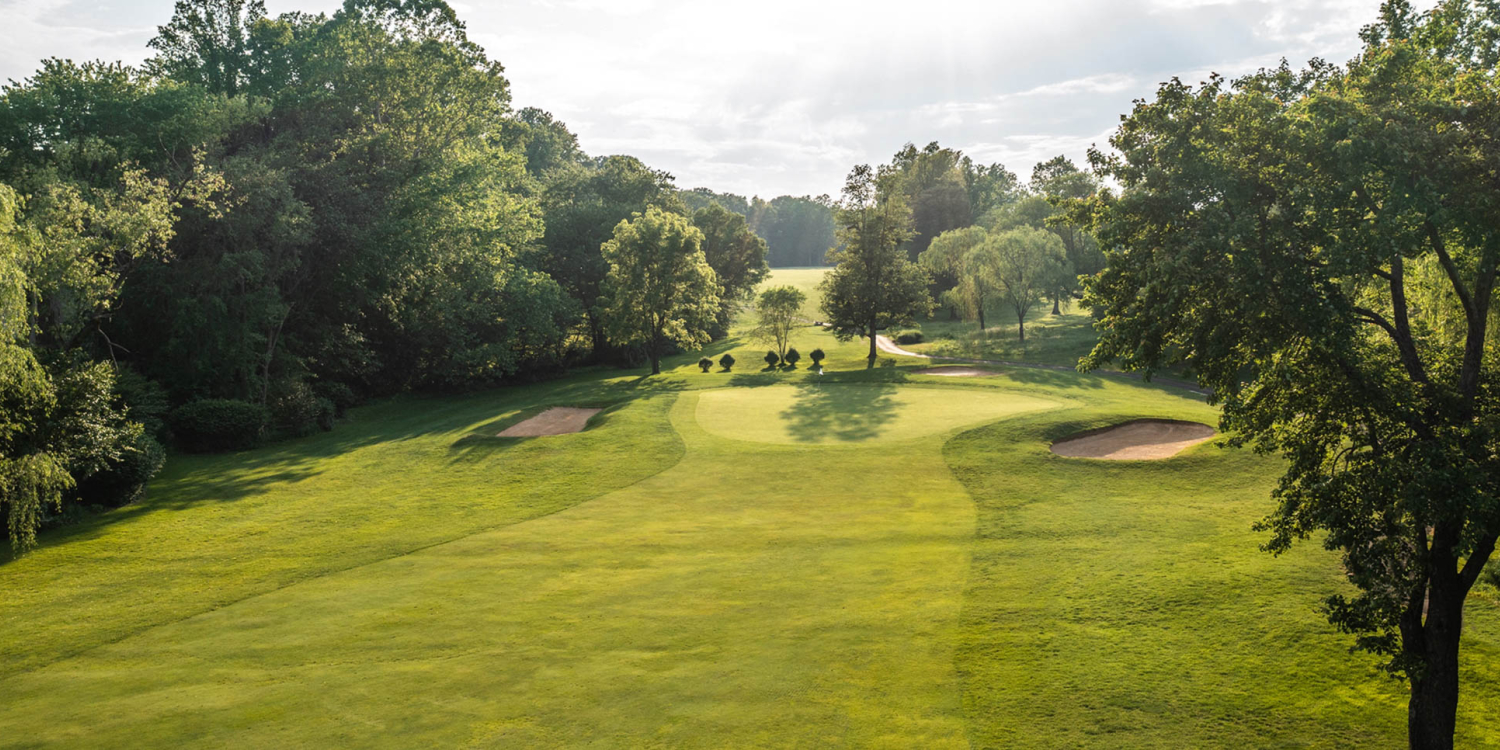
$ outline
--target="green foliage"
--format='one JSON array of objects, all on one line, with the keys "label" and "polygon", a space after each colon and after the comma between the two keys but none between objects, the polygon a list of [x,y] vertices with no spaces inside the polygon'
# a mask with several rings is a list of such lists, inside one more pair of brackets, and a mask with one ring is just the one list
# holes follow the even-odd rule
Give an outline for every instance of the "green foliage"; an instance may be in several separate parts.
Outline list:
[{"label": "green foliage", "polygon": [[712,360],[707,357],[703,357],[698,360],[698,365],[703,373],[708,373],[714,364]]},{"label": "green foliage", "polygon": [[906,257],[901,245],[911,237],[911,212],[906,203],[899,174],[886,170],[877,172],[862,164],[849,173],[838,215],[843,246],[830,255],[836,264],[820,285],[823,309],[834,334],[841,342],[859,336],[869,337],[869,361],[873,364],[877,356],[875,337],[880,330],[911,323],[916,316],[929,313],[932,303],[927,291],[928,277],[925,271]]},{"label": "green foliage", "polygon": [[919,151],[910,142],[893,158],[892,169],[901,176],[902,189],[912,210],[913,236],[904,244],[909,258],[914,261],[928,248],[933,239],[945,232],[972,225],[972,215],[969,186],[960,167],[963,158],[960,152],[942,147],[935,141]]},{"label": "green foliage", "polygon": [[767,368],[769,369],[777,367],[781,360],[781,356],[775,351],[767,351],[762,359],[767,363]]},{"label": "green foliage", "polygon": [[986,328],[985,314],[988,306],[1001,292],[994,281],[991,269],[997,264],[993,245],[987,243],[989,235],[983,227],[974,226],[946,232],[934,239],[917,260],[935,278],[946,278],[949,288],[941,295],[944,301],[970,318],[977,319],[981,332]]},{"label": "green foliage", "polygon": [[824,265],[826,256],[835,243],[835,221],[831,202],[827,196],[809,197],[780,196],[768,202],[756,198],[751,206],[748,219],[753,230],[767,241],[768,249],[768,263],[774,267],[799,267]]},{"label": "green foliage", "polygon": [[680,215],[651,208],[628,221],[623,221],[615,228],[614,237],[602,245],[602,254],[609,267],[601,308],[610,340],[619,344],[639,344],[645,347],[654,374],[660,373],[660,358],[666,354],[668,343],[691,348],[709,342],[708,330],[720,305],[720,286],[702,251],[703,234]]},{"label": "green foliage", "polygon": [[816,348],[809,353],[809,357],[814,365],[820,366],[822,361],[826,356],[824,352],[821,348]]},{"label": "green foliage", "polygon": [[298,437],[332,429],[337,411],[335,403],[329,399],[317,396],[312,387],[300,381],[288,381],[275,388],[267,406],[268,427],[281,435]]},{"label": "green foliage", "polygon": [[731,354],[727,353],[718,359],[718,363],[724,371],[731,371],[736,360]]},{"label": "green foliage", "polygon": [[1003,293],[1006,302],[1014,311],[1018,326],[1018,340],[1025,342],[1025,317],[1035,305],[1063,284],[1062,280],[1073,276],[1061,240],[1053,233],[1027,227],[1020,227],[991,236],[984,244],[984,253],[980,255],[977,271]]},{"label": "green foliage", "polygon": [[231,399],[199,399],[177,407],[170,415],[170,424],[179,445],[188,451],[215,452],[245,449],[253,446],[261,440],[269,419],[267,409],[259,405]]},{"label": "green foliage", "polygon": [[1280,505],[1262,524],[1276,553],[1315,534],[1339,552],[1355,593],[1328,598],[1329,619],[1365,649],[1389,657],[1388,668],[1411,679],[1410,731],[1414,747],[1451,747],[1459,687],[1460,626],[1466,597],[1500,536],[1500,442],[1494,398],[1496,347],[1491,306],[1500,269],[1500,244],[1492,240],[1500,187],[1490,178],[1500,147],[1491,136],[1500,117],[1495,65],[1500,56],[1499,20],[1486,4],[1452,1],[1418,17],[1405,2],[1389,2],[1379,23],[1366,30],[1367,49],[1344,70],[1316,62],[1300,72],[1284,65],[1228,84],[1216,77],[1197,89],[1173,80],[1136,108],[1111,140],[1119,155],[1093,154],[1094,165],[1122,188],[1075,209],[1093,222],[1110,265],[1085,285],[1085,301],[1100,317],[1101,341],[1085,363],[1092,367],[1117,358],[1128,369],[1151,371],[1179,362],[1189,362],[1225,405],[1223,422],[1236,441],[1285,457],[1287,470],[1274,494]]},{"label": "green foliage", "polygon": [[753,292],[769,272],[766,243],[750,230],[743,215],[732,212],[717,203],[711,203],[693,213],[693,224],[703,235],[702,249],[708,264],[713,270],[722,290],[720,294],[720,306],[717,314],[714,333],[716,337],[726,334],[738,306],[751,298]]},{"label": "green foliage", "polygon": [[797,349],[793,348],[789,348],[782,356],[782,360],[790,367],[795,368],[796,364],[800,361],[801,356]]},{"label": "green foliage", "polygon": [[922,331],[914,329],[907,329],[897,332],[893,337],[894,341],[899,344],[915,344],[922,343],[925,339]]},{"label": "green foliage", "polygon": [[358,405],[361,400],[353,389],[342,382],[313,382],[312,389],[313,393],[320,399],[325,399],[333,405],[335,410],[335,417],[343,417],[348,409]]},{"label": "green foliage", "polygon": [[160,471],[166,460],[166,452],[161,443],[150,434],[142,433],[124,447],[119,456],[111,461],[103,468],[78,482],[76,488],[71,494],[81,503],[109,507],[126,505],[140,498],[148,482]]},{"label": "green foliage", "polygon": [[751,331],[751,338],[759,343],[772,345],[778,356],[786,354],[793,331],[802,323],[801,313],[806,301],[806,295],[794,286],[784,285],[767,288],[761,291],[756,303],[757,326]]}]

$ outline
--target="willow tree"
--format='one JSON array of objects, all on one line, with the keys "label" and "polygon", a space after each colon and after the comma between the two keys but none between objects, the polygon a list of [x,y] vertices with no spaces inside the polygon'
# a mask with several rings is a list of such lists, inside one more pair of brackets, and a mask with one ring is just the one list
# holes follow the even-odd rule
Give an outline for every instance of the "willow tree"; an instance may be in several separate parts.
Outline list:
[{"label": "willow tree", "polygon": [[606,334],[615,344],[643,346],[650,361],[652,374],[660,374],[660,361],[670,343],[685,347],[701,346],[710,340],[709,331],[720,303],[720,287],[702,249],[703,234],[682,215],[648,207],[647,211],[617,225],[612,239],[603,243],[601,251],[608,268],[601,299]]},{"label": "willow tree", "polygon": [[1097,367],[1112,359],[1146,373],[1177,362],[1190,363],[1224,406],[1222,423],[1235,442],[1285,456],[1287,470],[1273,494],[1280,504],[1261,525],[1277,554],[1313,534],[1338,553],[1355,594],[1327,596],[1326,614],[1363,649],[1382,655],[1389,670],[1409,681],[1408,735],[1411,748],[1452,748],[1459,694],[1459,653],[1466,597],[1494,550],[1500,529],[1500,416],[1495,363],[1500,347],[1492,307],[1500,261],[1500,183],[1495,180],[1500,128],[1500,9],[1489,3],[1450,1],[1421,16],[1400,0],[1385,3],[1379,22],[1364,29],[1365,48],[1345,69],[1316,62],[1303,71],[1282,66],[1228,84],[1216,77],[1197,89],[1173,80],[1135,108],[1111,140],[1117,155],[1091,154],[1096,169],[1120,185],[1120,193],[1094,198],[1086,210],[1109,257],[1106,270],[1086,282],[1085,303],[1100,314],[1101,341],[1082,366]]},{"label": "willow tree", "polygon": [[918,258],[919,263],[934,277],[945,277],[953,279],[953,286],[942,294],[942,301],[963,313],[965,317],[977,319],[980,331],[986,330],[986,308],[1000,292],[987,269],[995,265],[994,248],[986,244],[989,234],[983,227],[973,226],[944,232],[934,239]]}]

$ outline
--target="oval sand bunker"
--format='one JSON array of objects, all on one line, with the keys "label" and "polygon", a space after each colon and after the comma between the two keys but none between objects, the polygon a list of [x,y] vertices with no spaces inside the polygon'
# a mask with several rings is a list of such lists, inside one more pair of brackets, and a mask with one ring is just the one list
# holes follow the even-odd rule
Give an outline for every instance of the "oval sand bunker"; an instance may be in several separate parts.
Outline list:
[{"label": "oval sand bunker", "polygon": [[553,407],[519,423],[512,425],[497,435],[501,437],[532,437],[576,433],[582,431],[591,417],[602,410],[597,408]]},{"label": "oval sand bunker", "polygon": [[1170,420],[1144,419],[1085,433],[1058,441],[1051,446],[1052,452],[1062,456],[1114,460],[1149,460],[1170,458],[1188,447],[1211,439],[1216,433],[1214,429],[1201,423]]}]

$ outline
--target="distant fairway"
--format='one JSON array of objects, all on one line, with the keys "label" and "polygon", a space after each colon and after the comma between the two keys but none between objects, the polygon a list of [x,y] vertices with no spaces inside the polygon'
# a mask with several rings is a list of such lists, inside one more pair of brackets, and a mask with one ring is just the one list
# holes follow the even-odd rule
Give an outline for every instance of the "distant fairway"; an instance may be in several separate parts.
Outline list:
[{"label": "distant fairway", "polygon": [[803,307],[803,315],[810,320],[820,320],[823,315],[820,307],[821,295],[817,287],[829,269],[822,267],[813,267],[811,268],[781,268],[773,269],[762,287],[788,285],[798,288],[806,295],[807,300]]},{"label": "distant fairway", "polygon": [[[337,431],[241,454],[175,458],[145,501],[46,536],[38,552],[0,567],[0,747],[854,747],[1109,748],[1390,747],[1404,736],[1403,689],[1348,651],[1316,609],[1319,597],[1344,587],[1335,558],[1311,542],[1278,559],[1259,551],[1251,524],[1269,510],[1277,462],[1204,444],[1160,462],[1100,462],[1056,457],[1047,447],[1061,436],[1146,416],[1213,422],[1215,411],[1185,392],[1068,372],[1013,371],[967,380],[916,375],[917,359],[865,370],[862,346],[804,328],[799,345],[829,350],[829,372],[697,372],[697,353],[677,357],[659,379],[608,371],[466,397],[397,400],[360,409]],[[1460,745],[1500,745],[1500,605],[1488,594],[1469,605]],[[546,406],[607,406],[583,433],[517,440],[492,436]],[[756,348],[735,340],[710,349],[754,363]]]}]

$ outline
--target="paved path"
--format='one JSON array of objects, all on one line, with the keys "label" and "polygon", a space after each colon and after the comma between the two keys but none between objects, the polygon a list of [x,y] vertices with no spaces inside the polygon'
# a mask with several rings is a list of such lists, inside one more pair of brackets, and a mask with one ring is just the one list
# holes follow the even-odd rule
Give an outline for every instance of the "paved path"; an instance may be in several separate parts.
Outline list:
[{"label": "paved path", "polygon": [[[1070,372],[1077,372],[1075,368],[1059,365],[1041,364],[928,355],[910,351],[901,348],[885,335],[877,335],[877,347],[882,351],[890,354],[927,359],[937,362],[950,362],[966,364],[997,366]],[[1190,382],[1171,378],[1153,377],[1150,382],[1179,388],[1203,395],[1211,395],[1211,390]],[[1097,371],[1093,374],[1100,376],[1144,380],[1142,376],[1132,373]]]}]

